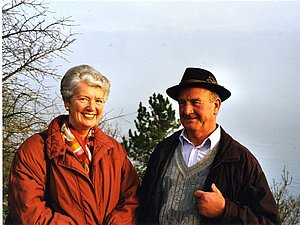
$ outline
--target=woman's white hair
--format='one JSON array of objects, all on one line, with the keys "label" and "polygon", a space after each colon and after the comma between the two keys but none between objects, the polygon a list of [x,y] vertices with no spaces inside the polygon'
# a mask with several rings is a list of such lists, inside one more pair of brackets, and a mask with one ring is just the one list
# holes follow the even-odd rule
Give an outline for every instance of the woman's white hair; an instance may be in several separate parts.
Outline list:
[{"label": "woman's white hair", "polygon": [[61,87],[60,89],[62,97],[64,102],[69,102],[71,98],[75,93],[80,82],[86,82],[89,86],[98,87],[102,89],[104,93],[104,101],[106,101],[109,95],[111,85],[109,80],[99,72],[92,67],[88,65],[79,65],[68,70],[65,74],[61,81]]}]

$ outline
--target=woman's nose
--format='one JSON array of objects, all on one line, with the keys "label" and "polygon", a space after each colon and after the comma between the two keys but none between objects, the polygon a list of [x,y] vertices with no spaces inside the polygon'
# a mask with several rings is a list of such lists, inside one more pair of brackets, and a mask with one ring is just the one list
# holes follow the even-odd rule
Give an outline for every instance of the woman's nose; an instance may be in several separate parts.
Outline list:
[{"label": "woman's nose", "polygon": [[94,101],[89,101],[88,106],[87,104],[87,108],[89,111],[93,111],[97,108],[94,106],[96,105]]}]

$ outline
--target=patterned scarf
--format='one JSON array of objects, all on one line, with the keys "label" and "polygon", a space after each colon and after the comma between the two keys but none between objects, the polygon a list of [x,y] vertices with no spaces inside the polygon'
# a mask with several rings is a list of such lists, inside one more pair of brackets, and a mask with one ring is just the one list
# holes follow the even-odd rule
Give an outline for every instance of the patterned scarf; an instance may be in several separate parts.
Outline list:
[{"label": "patterned scarf", "polygon": [[64,138],[66,143],[70,148],[73,153],[74,153],[78,160],[82,165],[86,173],[89,175],[90,168],[90,164],[92,159],[92,155],[91,151],[93,151],[94,145],[94,131],[93,127],[89,132],[85,141],[82,141],[81,137],[80,137],[78,132],[70,127],[65,123],[64,123],[61,128],[61,132],[63,137]]}]

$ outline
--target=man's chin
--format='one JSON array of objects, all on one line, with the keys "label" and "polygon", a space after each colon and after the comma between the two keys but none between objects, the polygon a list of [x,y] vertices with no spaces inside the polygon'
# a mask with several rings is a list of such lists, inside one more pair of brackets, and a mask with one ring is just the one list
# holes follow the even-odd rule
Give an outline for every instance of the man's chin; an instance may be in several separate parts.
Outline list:
[{"label": "man's chin", "polygon": [[183,127],[187,130],[192,132],[197,130],[197,126],[196,126],[192,124],[183,124]]}]

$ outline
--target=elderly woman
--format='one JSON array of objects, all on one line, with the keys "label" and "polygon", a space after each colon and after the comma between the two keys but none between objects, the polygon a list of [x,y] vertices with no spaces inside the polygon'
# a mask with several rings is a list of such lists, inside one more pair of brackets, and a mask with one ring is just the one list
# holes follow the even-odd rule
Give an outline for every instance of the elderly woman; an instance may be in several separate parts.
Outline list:
[{"label": "elderly woman", "polygon": [[128,159],[125,151],[117,141],[103,132],[97,125],[102,115],[104,106],[109,94],[110,86],[108,79],[88,65],[80,65],[67,71],[61,82],[61,92],[65,107],[69,114],[59,116],[51,122],[48,129],[42,133],[31,136],[21,145],[16,154],[13,162],[10,179],[9,196],[10,217],[13,224],[72,224],[76,225],[91,224],[135,224],[135,213],[138,206],[137,191],[139,184],[137,173]]}]

